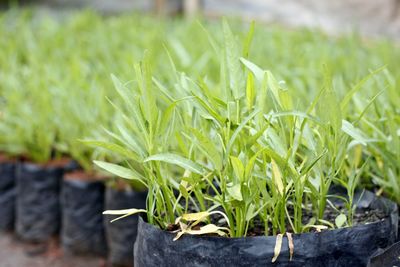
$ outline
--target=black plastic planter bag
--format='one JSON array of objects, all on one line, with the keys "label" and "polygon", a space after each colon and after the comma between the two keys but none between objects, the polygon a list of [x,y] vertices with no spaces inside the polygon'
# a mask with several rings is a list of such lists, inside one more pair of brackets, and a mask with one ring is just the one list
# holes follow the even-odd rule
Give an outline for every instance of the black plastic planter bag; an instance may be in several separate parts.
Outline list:
[{"label": "black plastic planter bag", "polygon": [[388,248],[375,254],[371,259],[368,265],[368,267],[374,267],[391,266],[389,267],[396,266],[400,266],[400,242],[397,242]]},{"label": "black plastic planter bag", "polygon": [[[398,232],[397,241],[400,242],[400,218],[399,216],[398,227]],[[400,206],[398,206],[398,210],[399,208]]]},{"label": "black plastic planter bag", "polygon": [[24,240],[29,241],[40,242],[48,240],[51,236],[58,233],[60,228],[60,185],[63,173],[63,168],[57,167],[45,167],[30,163],[18,163],[16,176],[17,180],[16,223],[16,229],[18,236]]},{"label": "black plastic planter bag", "polygon": [[294,245],[294,252],[292,262],[290,256],[287,237],[283,238],[282,248],[276,263],[271,262],[274,255],[274,249],[277,237],[256,237],[234,238],[183,236],[178,241],[173,241],[175,234],[161,230],[139,219],[138,234],[134,249],[135,256],[134,261],[134,267],[155,266],[271,266],[322,266],[326,267],[333,266],[347,266],[351,267],[366,266],[370,257],[380,248],[384,248],[394,243],[397,236],[398,211],[395,204],[386,199],[375,197],[372,193],[366,192],[359,204],[364,208],[369,207],[373,209],[379,208],[385,211],[387,215],[385,219],[369,224],[314,233],[297,234],[293,235]]},{"label": "black plastic planter bag", "polygon": [[15,199],[16,195],[15,180],[15,170],[16,162],[2,162],[0,165],[0,231],[5,231],[12,230],[14,226],[15,212]]},{"label": "black plastic planter bag", "polygon": [[90,182],[78,180],[64,180],[62,190],[62,225],[61,240],[63,248],[69,253],[91,255],[105,256],[107,251],[104,229],[102,212],[104,211],[104,186],[102,182]]},{"label": "black plastic planter bag", "polygon": [[[109,249],[108,259],[112,266],[132,266],[133,262],[133,257],[132,252],[133,244],[136,238],[137,232],[138,216],[129,216],[129,217],[110,223],[111,217],[105,217],[106,232]],[[125,191],[119,191],[111,188],[107,188],[106,195],[106,210],[115,210],[133,208],[144,209],[146,205],[146,199],[147,193],[143,192]]]},{"label": "black plastic planter bag", "polygon": [[65,165],[64,169],[64,173],[69,173],[75,171],[82,169],[81,168],[78,162],[74,160],[70,160],[68,163],[68,164]]}]

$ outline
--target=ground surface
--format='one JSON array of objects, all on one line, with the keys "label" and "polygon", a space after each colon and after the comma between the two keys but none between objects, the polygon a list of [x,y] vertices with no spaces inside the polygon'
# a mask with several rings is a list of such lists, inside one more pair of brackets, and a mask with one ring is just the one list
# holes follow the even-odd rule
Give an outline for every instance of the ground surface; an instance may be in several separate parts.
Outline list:
[{"label": "ground surface", "polygon": [[293,27],[306,27],[319,28],[331,34],[338,34],[356,31],[366,36],[389,36],[399,40],[400,36],[400,0],[337,0],[333,1],[309,0],[282,0],[278,1],[274,0],[203,0],[205,13],[213,15],[238,15],[250,19],[256,19],[268,22],[277,23]]},{"label": "ground surface", "polygon": [[28,245],[16,239],[13,235],[6,233],[0,233],[0,266],[3,267],[105,267],[106,265],[104,259],[89,257],[80,257],[67,255],[63,255],[62,251],[59,247],[56,242],[55,242],[47,247],[50,248],[45,251],[43,246],[34,246]]},{"label": "ground surface", "polygon": [[[366,36],[388,36],[396,39],[400,39],[400,0],[337,0],[333,1],[313,0],[282,0],[278,1],[274,0],[192,0],[201,2],[205,14],[213,16],[228,15],[240,16],[245,18],[261,20],[267,22],[277,23],[293,27],[307,27],[320,28],[329,33],[336,34],[357,31]],[[62,7],[71,8],[91,8],[106,13],[116,13],[126,11],[152,12],[156,0],[77,0],[31,0],[30,3],[40,3],[58,10]],[[166,4],[166,10],[178,10],[180,0],[163,0]]]}]

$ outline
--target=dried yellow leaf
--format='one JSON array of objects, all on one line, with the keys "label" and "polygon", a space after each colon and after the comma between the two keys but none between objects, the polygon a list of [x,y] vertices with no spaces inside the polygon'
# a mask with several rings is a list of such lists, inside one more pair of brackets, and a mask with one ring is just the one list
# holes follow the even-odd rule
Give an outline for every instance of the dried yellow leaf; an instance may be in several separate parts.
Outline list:
[{"label": "dried yellow leaf", "polygon": [[221,236],[225,236],[228,234],[224,231],[229,231],[229,229],[225,227],[220,227],[213,224],[209,224],[200,228],[199,230],[185,229],[177,233],[176,237],[172,240],[176,241],[184,234],[196,235],[213,234],[217,234]]},{"label": "dried yellow leaf", "polygon": [[287,232],[286,234],[288,239],[288,243],[290,255],[290,259],[288,260],[292,261],[293,256],[294,252],[294,244],[292,234]]},{"label": "dried yellow leaf", "polygon": [[210,214],[209,212],[200,212],[196,213],[192,213],[184,214],[181,216],[181,219],[188,221],[202,221],[206,219]]},{"label": "dried yellow leaf", "polygon": [[322,225],[311,225],[309,226],[315,228],[317,232],[322,232],[320,231],[324,230],[328,229],[328,226]]},{"label": "dried yellow leaf", "polygon": [[132,208],[132,209],[114,210],[107,210],[103,212],[103,215],[124,215],[110,221],[111,223],[126,217],[139,213],[146,213],[147,211],[143,209],[138,209]]},{"label": "dried yellow leaf", "polygon": [[220,227],[213,224],[209,224],[202,227],[198,230],[191,230],[187,231],[188,234],[195,235],[199,235],[216,233],[222,236],[226,235],[226,233],[222,231],[229,231],[229,229],[225,227]]},{"label": "dried yellow leaf", "polygon": [[282,234],[278,234],[276,238],[276,241],[274,251],[274,255],[272,259],[272,263],[274,263],[277,259],[281,251],[283,235]]},{"label": "dried yellow leaf", "polygon": [[147,211],[143,209],[138,209],[133,208],[129,209],[115,210],[107,210],[103,212],[103,215],[124,215],[133,213],[146,212],[148,212]]}]

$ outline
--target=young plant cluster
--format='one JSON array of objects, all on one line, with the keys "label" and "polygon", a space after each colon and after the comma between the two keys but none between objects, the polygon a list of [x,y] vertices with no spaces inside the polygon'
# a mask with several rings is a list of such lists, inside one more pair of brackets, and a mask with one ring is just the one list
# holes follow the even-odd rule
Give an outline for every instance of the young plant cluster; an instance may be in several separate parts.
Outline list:
[{"label": "young plant cluster", "polygon": [[[126,78],[130,76],[133,63],[142,56],[144,50],[149,48],[153,51],[164,51],[166,42],[180,50],[183,46],[177,39],[195,25],[182,25],[172,21],[166,22],[147,17],[134,15],[104,18],[97,14],[89,11],[73,13],[60,18],[34,10],[11,10],[0,14],[0,32],[3,37],[0,41],[0,78],[2,82],[0,86],[0,153],[13,157],[19,157],[37,163],[44,164],[51,160],[66,157],[74,159],[88,172],[93,172],[92,160],[106,157],[102,151],[92,146],[84,146],[80,140],[90,138],[103,138],[103,127],[110,128],[114,119],[112,108],[108,104],[108,99],[115,99],[115,92],[111,90],[110,73],[115,72]],[[199,72],[210,60],[210,56],[205,54],[199,59],[192,59],[188,51],[180,51],[173,54],[174,58],[179,58],[183,68],[193,73]],[[149,59],[161,72],[165,66],[162,62],[164,54],[149,53]],[[167,40],[165,32],[170,32],[173,36]],[[193,47],[193,52],[201,47],[200,41],[198,45]],[[119,158],[113,155],[112,160],[118,162]]]},{"label": "young plant cluster", "polygon": [[[199,219],[223,228],[208,228],[234,236],[243,236],[261,224],[265,233],[302,232],[336,224],[324,221],[324,210],[331,205],[328,198],[332,184],[340,185],[347,190],[346,209],[337,211],[337,226],[351,225],[356,187],[381,188],[378,192],[390,196],[400,202],[400,93],[398,89],[400,57],[396,44],[383,40],[364,41],[356,35],[336,38],[308,30],[290,31],[275,27],[252,27],[249,34],[242,23],[232,22],[234,34],[226,24],[222,27],[212,22],[190,22],[133,15],[105,18],[91,12],[73,13],[57,19],[51,15],[39,16],[36,10],[11,10],[0,15],[0,153],[25,158],[40,164],[63,155],[76,159],[88,172],[92,171],[92,159],[105,160],[96,163],[118,176],[131,179],[135,187],[146,186],[149,190],[147,217],[150,222],[165,228],[170,224],[187,225],[186,231],[194,231]],[[134,65],[135,81],[129,81],[133,63],[143,58],[142,63]],[[121,83],[116,77],[110,78],[109,73],[117,73],[120,79],[129,82]],[[206,212],[199,215],[187,216],[197,212]]]},{"label": "young plant cluster", "polygon": [[[171,69],[175,77],[173,86],[166,87],[151,75],[149,64],[146,59],[136,66],[136,81],[131,90],[113,76],[114,84],[123,102],[115,106],[119,119],[117,123],[118,132],[112,134],[116,143],[98,142],[99,146],[126,157],[128,167],[97,161],[97,165],[115,175],[142,183],[149,191],[147,203],[147,218],[149,222],[165,229],[174,224],[180,224],[180,234],[199,234],[214,233],[236,237],[245,236],[260,223],[264,234],[273,234],[289,232],[300,233],[313,228],[339,227],[352,224],[355,190],[365,166],[360,166],[360,154],[354,160],[349,158],[350,153],[360,153],[358,131],[351,121],[346,120],[343,115],[350,99],[361,87],[364,80],[356,85],[340,100],[336,94],[329,69],[325,69],[324,80],[319,91],[306,109],[300,107],[294,90],[285,88],[283,84],[276,80],[270,71],[262,69],[247,59],[253,33],[252,27],[242,46],[237,42],[227,23],[223,24],[224,41],[220,45],[210,37],[210,41],[219,61],[220,75],[218,84],[201,78],[195,80],[183,73],[177,72],[172,60]],[[337,212],[336,222],[325,221],[324,214],[327,205],[335,206],[328,199],[333,182],[346,188],[347,198],[337,196],[345,201],[345,209]],[[110,211],[105,213],[125,216],[145,210]],[[303,214],[313,214],[307,222],[303,218]],[[199,229],[194,227],[206,220],[206,225]],[[367,104],[357,120],[361,119],[367,108]],[[209,215],[223,216],[219,221]],[[372,74],[364,79],[372,78]]]}]

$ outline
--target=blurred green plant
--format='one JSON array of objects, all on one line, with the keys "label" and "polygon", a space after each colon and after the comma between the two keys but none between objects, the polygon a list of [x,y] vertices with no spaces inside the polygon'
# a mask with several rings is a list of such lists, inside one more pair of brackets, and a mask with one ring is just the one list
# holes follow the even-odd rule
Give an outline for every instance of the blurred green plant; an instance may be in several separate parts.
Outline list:
[{"label": "blurred green plant", "polygon": [[[183,73],[177,72],[173,60],[171,70],[176,73],[174,87],[163,86],[149,73],[150,65],[146,59],[136,66],[136,81],[130,90],[113,76],[114,84],[123,101],[120,105],[114,105],[124,120],[120,125],[120,131],[113,136],[119,143],[96,143],[101,147],[125,157],[131,164],[127,167],[100,161],[94,162],[100,167],[115,175],[128,179],[135,179],[149,189],[147,210],[106,211],[105,213],[126,216],[139,212],[147,212],[147,218],[150,223],[166,228],[171,224],[179,223],[181,228],[177,238],[184,233],[193,234],[197,231],[224,235],[227,230],[231,237],[244,237],[257,220],[261,219],[265,234],[285,233],[288,229],[296,233],[304,232],[313,227],[326,227],[334,224],[323,219],[332,182],[337,182],[347,190],[346,209],[338,214],[337,227],[344,226],[343,218],[351,226],[355,207],[354,192],[363,169],[348,159],[348,152],[359,139],[352,133],[356,130],[353,124],[343,118],[348,101],[362,86],[364,80],[358,83],[341,100],[336,94],[330,69],[325,68],[323,86],[307,108],[298,107],[296,91],[286,88],[268,71],[262,69],[247,59],[253,35],[253,24],[243,43],[238,42],[227,23],[223,22],[224,41],[219,42],[209,37],[220,67],[220,82],[212,83],[203,78],[193,79]],[[222,214],[225,220],[224,227],[212,224],[208,217],[215,212]],[[313,219],[305,223],[302,217],[306,213],[313,213]],[[197,230],[190,228],[207,219],[206,225]],[[357,118],[362,119],[365,111]],[[366,79],[373,77],[371,73]]]},{"label": "blurred green plant", "polygon": [[[248,32],[249,25],[238,21],[231,22],[233,31],[214,22],[184,21],[180,19],[162,19],[134,14],[104,17],[90,11],[86,11],[57,16],[33,10],[11,10],[0,14],[0,152],[18,156],[24,155],[34,161],[45,162],[55,154],[66,154],[76,159],[89,171],[91,158],[104,158],[104,151],[81,145],[76,139],[100,139],[105,143],[112,142],[121,147],[129,143],[132,150],[140,150],[142,160],[156,153],[172,151],[187,159],[203,162],[205,155],[200,143],[211,136],[209,147],[228,146],[227,139],[252,111],[252,105],[260,108],[260,112],[244,124],[242,131],[267,129],[257,139],[256,146],[272,146],[274,152],[295,166],[304,161],[305,166],[315,160],[306,183],[291,183],[287,195],[300,199],[304,193],[316,195],[311,200],[316,217],[321,220],[326,204],[326,196],[332,182],[341,184],[348,188],[348,196],[353,196],[355,188],[361,185],[371,188],[381,187],[384,193],[400,202],[400,127],[400,92],[398,88],[400,68],[400,51],[397,44],[389,40],[365,40],[356,34],[340,37],[332,37],[316,31],[306,30],[292,31],[275,26],[260,26]],[[132,112],[123,107],[128,105],[114,88],[108,73],[117,73],[120,79],[129,82],[122,87],[137,87],[137,81],[130,81],[132,66],[142,58],[145,50],[149,51],[144,62],[158,75],[156,79],[140,66],[136,67],[136,75],[150,75],[152,89],[157,96],[158,119],[163,127],[151,120],[144,125],[149,134],[146,138],[123,114]],[[234,140],[229,151],[219,151],[222,162],[228,166],[224,171],[239,179],[232,168],[247,164],[256,148],[246,148],[242,155],[234,150],[242,146]],[[290,180],[299,180],[280,160],[273,158],[276,178],[280,174]],[[126,167],[138,168],[139,174],[146,175],[139,162],[123,162],[129,155],[112,155],[107,158]],[[297,218],[293,226],[298,232],[305,226],[300,223],[301,211],[294,209]],[[264,160],[265,150],[256,156],[255,169]],[[272,82],[279,93],[260,93],[265,86],[271,92]],[[174,199],[172,210],[188,211],[188,207],[180,207]],[[281,208],[287,199],[282,196],[274,205]],[[141,138],[131,141],[132,127]],[[264,138],[267,133],[277,139],[276,144]],[[168,124],[173,118],[171,133],[164,134]],[[264,171],[272,175],[272,159]],[[284,227],[280,220],[274,219],[274,228]],[[246,226],[240,225],[232,234],[243,232]],[[277,218],[287,212],[283,209],[276,209]],[[214,143],[218,130],[223,138]],[[245,211],[251,208],[238,205],[238,210]],[[118,108],[113,108],[107,104],[107,98]],[[159,163],[149,163],[154,168],[161,168]],[[212,186],[202,180],[202,187]],[[266,99],[266,103],[259,107],[261,99]],[[108,133],[103,134],[102,126],[108,129]],[[282,107],[278,102],[290,101]],[[264,65],[270,70],[264,75]],[[351,225],[351,213],[346,219]],[[269,112],[286,115],[272,116]],[[320,70],[324,64],[329,71]],[[244,40],[239,47],[236,40]],[[237,136],[246,139],[240,131]],[[236,215],[228,220],[235,221]],[[224,124],[229,121],[231,128]],[[224,182],[221,186],[230,187]],[[218,165],[210,168],[220,169]]]}]

